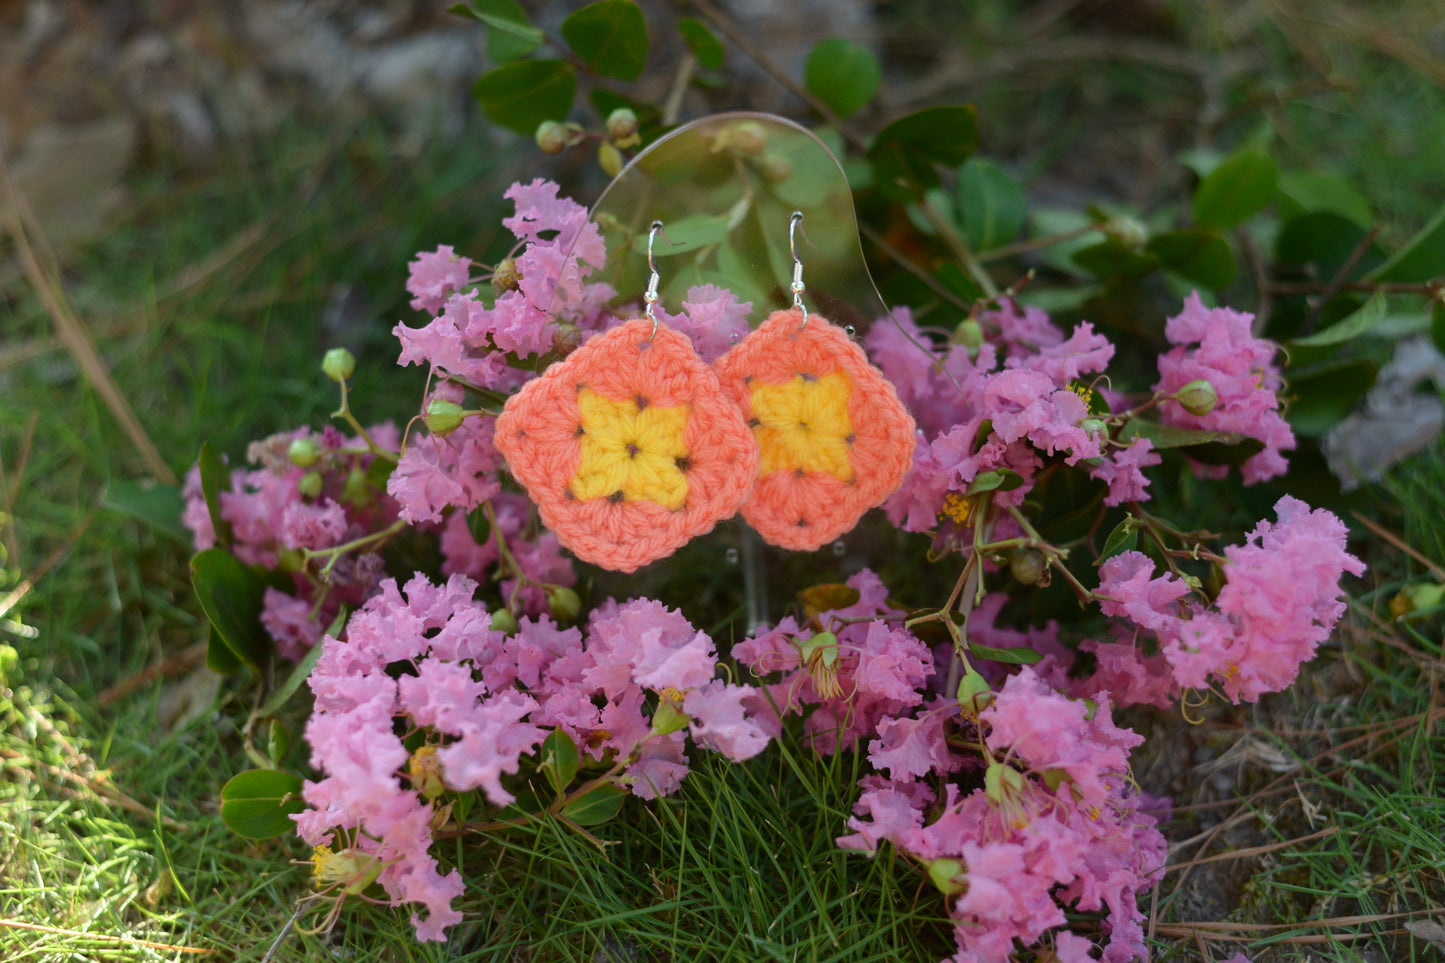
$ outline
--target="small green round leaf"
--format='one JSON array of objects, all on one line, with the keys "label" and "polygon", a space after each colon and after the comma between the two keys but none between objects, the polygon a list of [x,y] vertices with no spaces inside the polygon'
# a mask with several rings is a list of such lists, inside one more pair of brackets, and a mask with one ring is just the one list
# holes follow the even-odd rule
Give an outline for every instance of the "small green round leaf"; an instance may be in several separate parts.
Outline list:
[{"label": "small green round leaf", "polygon": [[1018,234],[1024,223],[1027,209],[1023,191],[1010,175],[994,162],[973,157],[960,168],[955,199],[955,206],[969,246],[975,251],[986,251],[1011,242]]},{"label": "small green round leaf", "polygon": [[211,548],[192,557],[191,566],[193,585],[201,605],[212,625],[214,638],[218,637],[238,660],[251,665],[259,665],[269,649],[269,640],[259,622],[266,583],[255,573],[224,548]]},{"label": "small green round leaf", "polygon": [[546,737],[541,747],[539,767],[553,788],[559,795],[563,793],[577,773],[580,762],[580,755],[576,744],[566,732],[559,728]]},{"label": "small green round leaf", "polygon": [[492,71],[479,78],[473,88],[473,93],[485,115],[495,122],[524,135],[532,136],[539,124],[546,120],[563,120],[570,113],[577,84],[575,71],[570,63],[560,60],[530,60],[511,64]]},{"label": "small green round leaf", "polygon": [[297,776],[275,770],[259,769],[243,772],[231,778],[221,790],[221,817],[232,831],[246,838],[263,839],[277,836],[294,829],[295,824],[289,817],[304,810],[306,806],[300,797],[303,781]]},{"label": "small green round leaf", "polygon": [[1278,178],[1277,165],[1271,156],[1258,149],[1248,148],[1233,153],[1202,180],[1192,200],[1195,223],[1202,228],[1224,229],[1236,225],[1261,210],[1276,198]]},{"label": "small green round leaf", "polygon": [[611,784],[605,784],[595,788],[568,804],[562,811],[562,815],[581,826],[598,825],[611,819],[617,815],[627,794],[625,790]]},{"label": "small green round leaf", "polygon": [[645,69],[649,43],[646,22],[641,10],[633,0],[600,0],[573,13],[564,20],[561,26],[562,34],[579,58],[601,74],[629,82],[636,81]]},{"label": "small green round leaf", "polygon": [[725,48],[712,31],[699,21],[691,18],[684,18],[678,22],[679,32],[701,66],[709,70],[721,70],[725,62]]},{"label": "small green round leaf", "polygon": [[854,42],[839,38],[828,38],[815,45],[809,55],[805,70],[805,83],[808,90],[825,103],[840,117],[845,118],[855,113],[868,103],[876,93],[881,81],[881,68],[875,55],[868,49]]},{"label": "small green round leaf", "polygon": [[1204,287],[1218,290],[1226,287],[1234,280],[1236,265],[1232,250],[1222,236],[1212,231],[1195,229],[1169,232],[1153,236],[1145,248],[1168,269],[1188,280]]}]

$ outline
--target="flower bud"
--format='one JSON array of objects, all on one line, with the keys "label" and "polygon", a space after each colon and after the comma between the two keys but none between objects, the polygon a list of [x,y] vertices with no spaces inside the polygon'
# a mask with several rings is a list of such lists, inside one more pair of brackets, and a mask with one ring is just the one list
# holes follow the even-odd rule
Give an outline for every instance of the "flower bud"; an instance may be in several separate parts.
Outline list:
[{"label": "flower bud", "polygon": [[653,733],[659,735],[665,735],[682,730],[690,724],[691,719],[680,707],[678,702],[664,696],[660,699],[651,721],[651,728]]},{"label": "flower bud", "polygon": [[970,667],[964,674],[959,684],[956,696],[965,716],[974,717],[991,703],[993,695],[990,685],[984,677],[974,669]]},{"label": "flower bud", "polygon": [[316,498],[322,493],[324,480],[320,472],[313,470],[303,475],[298,484],[298,491],[304,498]]},{"label": "flower bud", "polygon": [[547,120],[538,125],[535,135],[536,144],[541,151],[550,155],[557,155],[563,152],[567,147],[570,139],[568,132],[563,124],[552,120]]},{"label": "flower bud", "polygon": [[434,397],[428,404],[422,419],[431,433],[438,436],[445,436],[456,430],[462,423],[466,416],[465,410],[457,403]]},{"label": "flower bud", "polygon": [[754,156],[760,155],[767,145],[767,133],[759,123],[752,121],[746,121],[737,125],[732,132],[732,143],[744,153]]},{"label": "flower bud", "polygon": [[1196,416],[1204,416],[1213,411],[1216,406],[1218,398],[1216,390],[1207,379],[1197,379],[1185,385],[1175,396],[1180,405],[1189,413]]},{"label": "flower bud", "polygon": [[1039,582],[1047,568],[1047,563],[1042,553],[1036,549],[1027,547],[1015,550],[1012,554],[1009,565],[1010,571],[1014,578],[1022,584],[1031,585]]},{"label": "flower bud", "polygon": [[570,588],[558,586],[547,590],[546,595],[549,608],[553,616],[559,621],[569,621],[577,617],[581,608],[581,600],[577,593]]},{"label": "flower bud", "polygon": [[1102,419],[1090,417],[1083,420],[1080,424],[1082,430],[1091,437],[1099,437],[1100,441],[1107,441],[1109,438],[1109,431],[1107,422]]},{"label": "flower bud", "polygon": [[304,468],[308,468],[316,464],[320,457],[320,448],[312,438],[297,438],[292,441],[288,448],[288,458],[293,465]]},{"label": "flower bud", "polygon": [[966,891],[968,886],[965,876],[965,868],[960,861],[949,858],[939,858],[928,861],[927,870],[930,881],[946,896],[958,895]]},{"label": "flower bud", "polygon": [[408,772],[412,786],[422,797],[429,801],[437,799],[445,790],[442,774],[442,767],[435,746],[423,745],[411,755],[408,765]]},{"label": "flower bud", "polygon": [[499,294],[507,291],[519,289],[521,275],[514,259],[509,257],[498,263],[493,273],[491,283],[493,287]]},{"label": "flower bud", "polygon": [[637,144],[638,120],[634,112],[626,107],[619,107],[611,112],[606,121],[606,136],[620,147],[629,147]]},{"label": "flower bud", "polygon": [[341,382],[351,377],[355,369],[355,359],[351,352],[345,348],[330,348],[324,355],[322,366],[323,372],[334,381]]},{"label": "flower bud", "polygon": [[1147,242],[1149,234],[1148,229],[1142,222],[1134,218],[1125,216],[1119,216],[1110,220],[1103,225],[1103,229],[1106,234],[1132,249],[1140,248]]},{"label": "flower bud", "polygon": [[777,184],[788,180],[792,175],[793,165],[787,158],[775,153],[766,153],[759,159],[759,166],[763,177],[770,183]]},{"label": "flower bud", "polygon": [[518,631],[519,624],[514,614],[506,608],[499,608],[491,613],[490,620],[490,629],[509,635]]},{"label": "flower bud", "polygon": [[277,570],[288,573],[302,571],[306,566],[306,557],[300,549],[288,548],[282,548],[277,551]]},{"label": "flower bud", "polygon": [[616,177],[621,171],[625,163],[625,159],[616,145],[608,140],[600,145],[598,151],[598,162],[604,173],[611,177]]},{"label": "flower bud", "polygon": [[366,472],[359,468],[353,468],[346,476],[341,493],[340,500],[348,504],[358,507],[363,507],[371,502],[374,496],[374,492],[368,483]]}]

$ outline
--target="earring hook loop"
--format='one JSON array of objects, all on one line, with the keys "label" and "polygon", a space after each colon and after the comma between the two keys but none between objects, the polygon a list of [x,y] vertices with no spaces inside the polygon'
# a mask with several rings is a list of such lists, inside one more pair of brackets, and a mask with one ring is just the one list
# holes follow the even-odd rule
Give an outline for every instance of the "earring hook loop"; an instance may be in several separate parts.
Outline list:
[{"label": "earring hook loop", "polygon": [[[791,215],[789,225],[789,249],[794,263],[793,276],[790,288],[793,295],[793,306],[801,310],[803,318],[800,330],[806,326],[809,315],[808,311],[801,298],[805,288],[802,277],[803,271],[803,265],[797,251],[795,234],[804,220],[804,214],[800,211],[794,211]],[[805,228],[802,235],[808,240]]]},{"label": "earring hook loop", "polygon": [[660,235],[669,246],[673,246],[673,242],[664,233],[662,220],[653,220],[650,226],[647,245],[647,259],[650,275],[648,285],[643,298],[645,305],[645,315],[653,324],[650,340],[656,336],[659,324],[655,314],[655,305],[659,299],[658,288],[660,277],[655,261],[653,248],[655,237]]}]

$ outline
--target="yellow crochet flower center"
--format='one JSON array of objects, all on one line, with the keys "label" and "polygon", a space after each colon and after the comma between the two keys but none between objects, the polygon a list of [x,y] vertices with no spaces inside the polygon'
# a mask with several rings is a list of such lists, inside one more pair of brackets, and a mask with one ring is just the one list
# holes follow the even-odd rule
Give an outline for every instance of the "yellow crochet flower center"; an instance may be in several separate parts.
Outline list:
[{"label": "yellow crochet flower center", "polygon": [[615,501],[650,501],[674,511],[683,507],[689,488],[684,473],[689,452],[684,439],[691,405],[664,407],[649,404],[642,398],[615,401],[583,387],[578,396],[581,423],[579,468],[569,485],[569,492],[578,500],[605,498]]},{"label": "yellow crochet flower center", "polygon": [[751,384],[750,400],[754,418],[754,433],[760,449],[760,478],[777,471],[814,472],[827,473],[847,483],[854,480],[854,472],[848,455],[854,434],[848,412],[851,383],[841,370],[822,377],[799,374],[783,385]]}]

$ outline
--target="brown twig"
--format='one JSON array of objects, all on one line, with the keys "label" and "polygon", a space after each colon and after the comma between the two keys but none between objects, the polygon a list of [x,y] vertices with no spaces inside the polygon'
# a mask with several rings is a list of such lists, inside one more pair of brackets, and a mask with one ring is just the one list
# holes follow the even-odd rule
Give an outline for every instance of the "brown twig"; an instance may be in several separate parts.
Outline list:
[{"label": "brown twig", "polygon": [[213,953],[212,949],[201,948],[155,942],[133,938],[86,932],[13,920],[0,920],[0,926],[7,928],[114,943],[143,948],[155,949],[194,955],[203,955]]},{"label": "brown twig", "polygon": [[925,269],[916,263],[903,252],[886,241],[881,234],[864,222],[859,222],[860,234],[901,267],[916,277],[927,287],[941,298],[964,311],[970,311],[972,304],[950,291],[929,274]]},{"label": "brown twig", "polygon": [[10,218],[5,226],[14,239],[29,281],[50,316],[59,336],[73,356],[92,387],[100,396],[131,442],[149,472],[159,480],[172,484],[177,482],[176,476],[159,452],[111,375],[83,324],[72,309],[65,295],[58,263],[46,243],[39,225],[11,178],[2,153],[0,153],[0,181],[10,199]]},{"label": "brown twig", "polygon": [[[1334,289],[1334,294],[1343,291],[1356,291],[1370,293],[1401,294],[1418,294],[1438,298],[1445,289],[1445,279],[1435,279],[1424,282],[1372,282],[1368,281],[1346,282]],[[1279,296],[1316,294],[1330,289],[1329,282],[1275,282],[1267,285],[1268,293]]]},{"label": "brown twig", "polygon": [[1441,582],[1445,582],[1445,569],[1411,546],[1401,538],[1356,510],[1351,513],[1355,519],[1367,528],[1375,535],[1422,564]]},{"label": "brown twig", "polygon": [[1379,233],[1380,225],[1374,224],[1360,240],[1324,289],[1322,295],[1311,309],[1302,330],[1307,334],[1315,329],[1327,304],[1337,294]]},{"label": "brown twig", "polygon": [[208,649],[208,642],[197,643],[171,655],[159,662],[151,665],[103,690],[97,697],[97,706],[104,707],[131,693],[157,679],[187,671],[203,663]]},{"label": "brown twig", "polygon": [[1256,856],[1334,835],[1340,831],[1338,826],[1332,826],[1310,835],[1266,845],[1251,847],[1194,859],[1184,863],[1169,864],[1165,868],[1166,875],[1170,872],[1209,863]]}]

